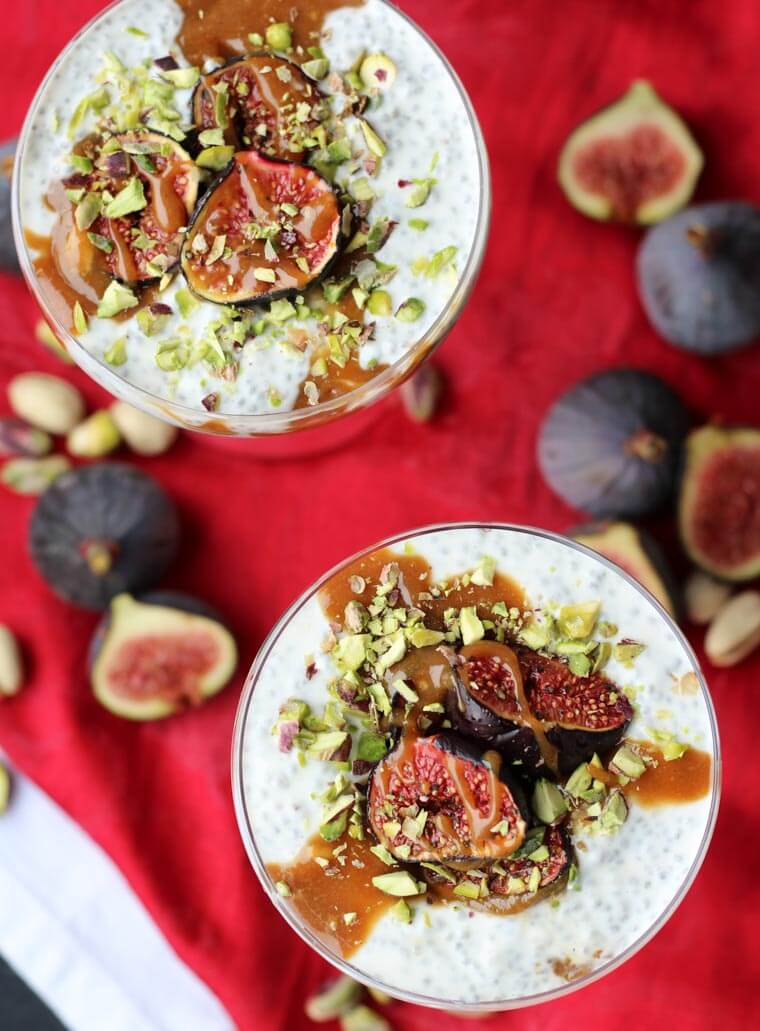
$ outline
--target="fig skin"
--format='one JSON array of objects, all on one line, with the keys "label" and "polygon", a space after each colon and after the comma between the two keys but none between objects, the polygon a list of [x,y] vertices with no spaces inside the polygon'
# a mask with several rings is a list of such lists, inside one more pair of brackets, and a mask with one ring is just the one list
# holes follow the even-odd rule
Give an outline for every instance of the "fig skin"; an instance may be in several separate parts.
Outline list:
[{"label": "fig skin", "polygon": [[760,575],[760,429],[751,427],[723,427],[707,425],[692,432],[687,439],[678,503],[678,527],[684,548],[694,564],[718,579],[733,582],[745,582]]},{"label": "fig skin", "polygon": [[674,109],[664,102],[648,82],[638,79],[624,95],[583,122],[572,132],[563,146],[558,165],[558,180],[569,202],[581,213],[598,220],[648,225],[661,221],[688,203],[704,163],[704,158],[687,125]]},{"label": "fig skin", "polygon": [[544,418],[539,434],[537,450],[538,462],[546,482],[568,505],[597,517],[620,517],[641,515],[654,511],[666,502],[672,494],[680,461],[681,445],[689,426],[689,416],[677,394],[662,380],[650,373],[630,368],[620,368],[592,375],[569,389],[552,405]]},{"label": "fig skin", "polygon": [[[90,647],[90,678],[93,692],[97,700],[114,715],[137,721],[161,719],[181,711],[190,705],[198,706],[217,693],[229,682],[237,664],[237,650],[234,639],[212,608],[196,598],[171,592],[157,592],[139,601],[124,593],[114,599],[110,610],[97,628]],[[130,687],[118,689],[114,680],[118,670]],[[206,653],[198,651],[198,638],[206,636]],[[206,664],[193,669],[187,666],[194,661]],[[188,670],[194,679],[188,683],[184,675]],[[181,649],[183,645],[191,651],[183,655]],[[171,656],[167,651],[167,638],[170,642]],[[150,675],[159,678],[151,684]]]},{"label": "fig skin", "polygon": [[760,208],[737,200],[692,206],[652,230],[643,239],[637,257],[637,279],[640,296],[647,315],[658,333],[671,343],[684,349],[702,355],[723,354],[745,345],[760,335]]},{"label": "fig skin", "polygon": [[682,614],[682,599],[679,584],[658,544],[646,531],[621,521],[603,521],[576,527],[568,531],[571,537],[614,562],[641,583],[656,599],[675,620]]},{"label": "fig skin", "polygon": [[124,592],[145,590],[155,585],[175,557],[180,537],[179,519],[174,505],[158,483],[138,469],[116,462],[103,462],[71,470],[60,475],[40,498],[30,520],[29,547],[33,563],[55,593],[65,600],[82,607],[97,610],[105,608],[113,597]]}]

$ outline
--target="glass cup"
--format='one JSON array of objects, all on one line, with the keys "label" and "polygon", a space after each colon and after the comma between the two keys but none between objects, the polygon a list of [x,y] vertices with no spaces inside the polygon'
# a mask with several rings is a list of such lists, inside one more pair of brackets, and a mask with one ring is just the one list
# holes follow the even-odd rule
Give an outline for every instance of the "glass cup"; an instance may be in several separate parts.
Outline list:
[{"label": "glass cup", "polygon": [[[574,540],[538,529],[504,524],[458,523],[430,526],[384,540],[337,565],[304,592],[282,616],[263,643],[250,670],[241,695],[234,728],[231,759],[232,788],[238,826],[251,863],[269,899],[297,934],[335,968],[372,988],[411,1003],[460,1012],[482,1013],[523,1007],[556,999],[585,987],[614,970],[641,949],[671,917],[693,883],[706,854],[717,816],[721,778],[721,753],[715,714],[709,692],[696,658],[686,638],[659,602],[640,584],[612,562]],[[376,550],[401,546],[410,541],[461,529],[498,534],[504,530],[514,536],[514,550],[527,550],[536,538],[562,546],[563,561],[577,569],[590,559],[625,583],[629,598],[634,598],[650,625],[665,630],[699,684],[695,697],[702,705],[707,740],[699,744],[712,755],[710,792],[699,815],[705,821],[698,846],[689,855],[691,862],[678,867],[681,874],[665,906],[653,913],[647,926],[614,955],[601,959],[596,967],[561,985],[530,994],[470,1002],[436,997],[374,976],[362,969],[360,957],[346,959],[319,937],[290,902],[279,893],[257,843],[256,820],[261,807],[251,795],[250,774],[246,774],[247,735],[259,685],[271,655],[279,648],[291,647],[284,642],[292,627],[302,633],[308,620],[305,611],[322,587],[337,573]],[[520,918],[490,916],[489,933],[498,935],[499,923]],[[283,684],[281,701],[298,692],[298,684]],[[266,772],[268,790],[276,792],[276,776]],[[315,649],[316,640],[304,640],[304,652]],[[252,737],[250,747],[261,746],[260,737]],[[675,807],[653,811],[672,814]],[[508,566],[500,564],[498,569],[510,573]],[[414,954],[402,961],[414,964]],[[283,758],[296,763],[291,753]],[[528,917],[537,910],[528,910],[523,916]],[[580,860],[583,883],[583,852]]]},{"label": "glass cup", "polygon": [[55,87],[56,73],[64,60],[117,7],[131,0],[116,0],[83,27],[62,51],[45,76],[31,104],[19,140],[14,167],[12,204],[14,236],[22,271],[48,322],[73,359],[91,378],[115,396],[155,416],[179,426],[224,438],[251,438],[259,445],[255,452],[264,457],[309,453],[336,446],[366,427],[374,416],[366,411],[404,381],[430,356],[453,328],[476,281],[485,251],[491,212],[491,188],[487,152],[475,112],[459,78],[436,44],[403,13],[387,0],[380,0],[404,18],[436,54],[452,81],[465,108],[476,146],[479,188],[476,226],[472,245],[450,301],[426,333],[402,357],[369,380],[348,393],[312,407],[261,414],[210,414],[151,393],[126,381],[92,353],[58,320],[34,271],[34,254],[25,237],[21,211],[22,171],[31,128],[46,97]]}]

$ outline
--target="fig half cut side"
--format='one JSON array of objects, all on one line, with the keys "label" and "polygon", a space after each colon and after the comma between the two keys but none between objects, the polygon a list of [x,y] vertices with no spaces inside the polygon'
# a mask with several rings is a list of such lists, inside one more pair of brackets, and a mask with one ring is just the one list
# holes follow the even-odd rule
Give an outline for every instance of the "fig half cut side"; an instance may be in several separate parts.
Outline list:
[{"label": "fig half cut side", "polygon": [[524,721],[525,714],[521,712],[522,675],[516,654],[509,646],[493,641],[482,641],[462,648],[458,653],[460,662],[452,667],[452,684],[446,696],[446,710],[453,727],[465,735],[485,741],[511,763],[519,765],[525,773],[544,772],[547,766],[532,726]]},{"label": "fig half cut side", "polygon": [[329,183],[311,168],[268,159],[254,151],[237,152],[230,163],[214,181],[196,209],[182,249],[182,270],[194,294],[219,304],[245,304],[259,303],[302,291],[324,274],[337,253],[342,219],[337,198]]},{"label": "fig half cut side", "polygon": [[194,124],[201,131],[221,129],[225,144],[237,150],[255,149],[270,157],[300,161],[309,146],[310,136],[317,124],[315,106],[325,98],[295,63],[270,54],[253,54],[233,61],[202,76],[195,89],[192,102]]},{"label": "fig half cut side", "polygon": [[403,737],[395,750],[378,764],[372,774],[368,797],[368,813],[370,825],[379,842],[398,858],[413,861],[464,862],[505,857],[519,848],[525,835],[527,807],[520,786],[501,765],[497,753],[482,754],[471,742],[457,734],[448,732],[425,737]]},{"label": "fig half cut side", "polygon": [[678,114],[662,100],[648,81],[634,81],[623,96],[579,125],[568,138],[560,155],[558,171],[559,182],[571,204],[584,214],[594,219],[647,225],[661,221],[688,203],[703,165],[703,156],[688,127]]},{"label": "fig half cut side", "polygon": [[[197,202],[200,172],[188,153],[175,141],[159,133],[140,130],[112,136],[105,144],[97,137],[88,138],[81,144],[82,156],[92,161],[92,172],[86,175],[79,173],[63,184],[71,183],[75,195],[84,194],[77,203],[76,217],[71,223],[71,232],[77,238],[65,241],[58,254],[58,261],[67,266],[76,256],[80,266],[94,249],[112,277],[124,283],[140,285],[157,280],[178,262],[184,229]],[[93,214],[87,214],[89,204]],[[80,267],[80,275],[87,271]]]},{"label": "fig half cut side", "polygon": [[618,521],[603,521],[574,528],[569,534],[576,540],[611,560],[641,583],[663,606],[670,615],[677,619],[681,606],[680,593],[677,581],[659,545],[648,533],[626,522]]},{"label": "fig half cut side", "polygon": [[523,675],[526,693],[532,712],[540,719],[547,731],[547,737],[559,749],[559,769],[562,774],[570,773],[579,763],[616,746],[622,738],[633,717],[633,708],[629,699],[619,687],[600,673],[592,673],[585,676],[575,675],[561,659],[539,653],[523,646],[516,646]]},{"label": "fig half cut side", "polygon": [[703,569],[721,579],[738,582],[752,579],[760,574],[760,430],[753,428],[726,428],[708,425],[691,432],[686,443],[686,457],[679,498],[678,517],[681,539],[690,558]]},{"label": "fig half cut side", "polygon": [[169,605],[138,601],[126,593],[112,600],[109,620],[99,640],[91,670],[92,689],[98,701],[114,714],[131,720],[154,720],[168,716],[190,705],[198,705],[222,689],[233,674],[237,660],[236,645],[229,631],[215,619]]}]

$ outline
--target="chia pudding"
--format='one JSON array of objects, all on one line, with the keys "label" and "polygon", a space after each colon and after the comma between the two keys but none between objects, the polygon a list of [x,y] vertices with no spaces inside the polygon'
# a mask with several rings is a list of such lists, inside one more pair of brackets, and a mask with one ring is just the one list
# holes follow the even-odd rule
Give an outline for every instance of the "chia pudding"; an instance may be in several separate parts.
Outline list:
[{"label": "chia pudding", "polygon": [[44,82],[25,127],[17,177],[17,239],[28,275],[49,317],[88,373],[133,401],[196,426],[243,432],[243,417],[319,408],[363,386],[391,365],[406,375],[447,331],[465,299],[482,251],[488,204],[482,140],[465,95],[441,55],[409,20],[384,0],[316,0],[298,5],[282,0],[121,0],[95,19],[69,46]]},{"label": "chia pudding", "polygon": [[305,939],[342,970],[399,998],[445,1007],[508,1008],[571,991],[615,966],[649,939],[680,902],[702,861],[715,819],[720,777],[719,745],[710,698],[685,639],[652,597],[616,566],[572,541],[528,529],[463,524],[429,528],[385,543],[329,573],[293,605],[266,641],[249,676],[238,713],[233,754],[233,778],[239,824],[253,865],[276,907]]}]

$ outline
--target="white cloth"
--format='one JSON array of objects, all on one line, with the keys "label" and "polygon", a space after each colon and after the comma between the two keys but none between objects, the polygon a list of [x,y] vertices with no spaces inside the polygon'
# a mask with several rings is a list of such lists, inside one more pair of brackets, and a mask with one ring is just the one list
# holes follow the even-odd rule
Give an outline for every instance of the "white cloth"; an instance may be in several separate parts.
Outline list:
[{"label": "white cloth", "polygon": [[23,776],[15,774],[10,808],[0,818],[0,953],[71,1031],[218,1031],[234,1031],[234,1025],[218,999],[172,951],[139,900],[107,855],[43,792]]}]

